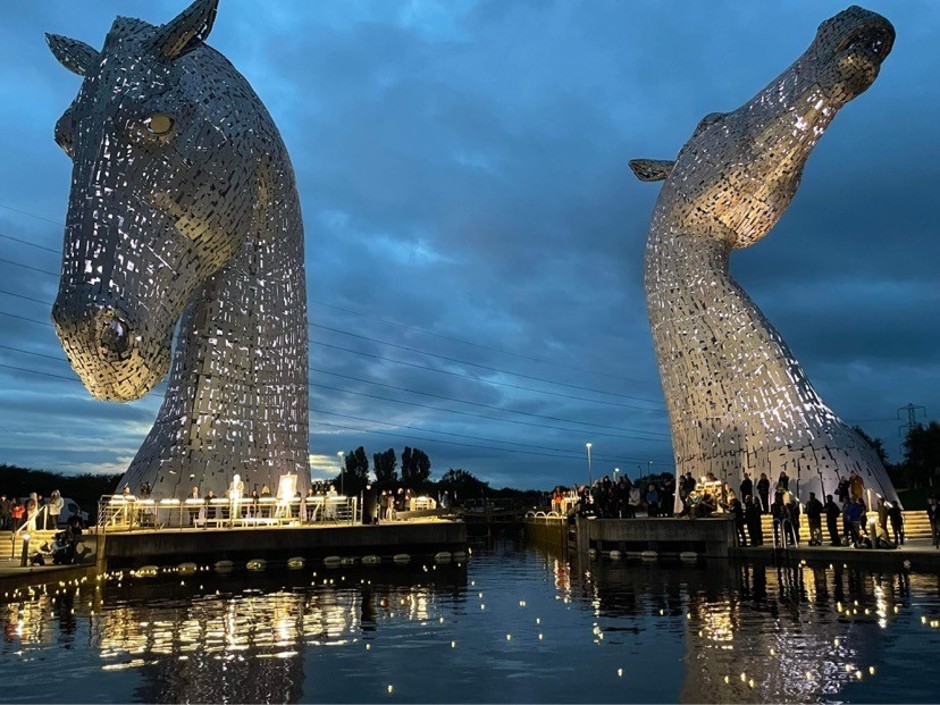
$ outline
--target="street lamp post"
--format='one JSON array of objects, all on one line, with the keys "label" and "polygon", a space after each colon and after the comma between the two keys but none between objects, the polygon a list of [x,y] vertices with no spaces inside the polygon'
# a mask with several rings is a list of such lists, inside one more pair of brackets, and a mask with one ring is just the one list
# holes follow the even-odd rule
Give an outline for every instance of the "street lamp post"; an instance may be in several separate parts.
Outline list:
[{"label": "street lamp post", "polygon": [[618,483],[617,482],[620,469],[619,467],[615,467],[614,470],[614,484]]},{"label": "street lamp post", "polygon": [[592,484],[592,470],[591,455],[592,443],[587,441],[586,446],[587,454],[588,476],[589,481],[588,484],[589,488]]},{"label": "street lamp post", "polygon": [[344,476],[345,472],[344,463],[344,451],[338,451],[337,454],[340,460],[340,495],[344,496]]}]

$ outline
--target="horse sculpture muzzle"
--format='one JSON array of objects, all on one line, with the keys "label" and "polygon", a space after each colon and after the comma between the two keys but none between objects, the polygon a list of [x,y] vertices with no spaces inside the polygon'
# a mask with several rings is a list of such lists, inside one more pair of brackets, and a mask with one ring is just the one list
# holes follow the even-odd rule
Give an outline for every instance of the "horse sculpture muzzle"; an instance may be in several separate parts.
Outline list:
[{"label": "horse sculpture muzzle", "polygon": [[127,310],[114,300],[91,292],[88,284],[61,289],[53,308],[52,316],[55,327],[70,362],[91,394],[98,399],[113,401],[134,401],[150,391],[168,372],[170,361],[170,341],[148,341],[138,333],[139,327]]}]

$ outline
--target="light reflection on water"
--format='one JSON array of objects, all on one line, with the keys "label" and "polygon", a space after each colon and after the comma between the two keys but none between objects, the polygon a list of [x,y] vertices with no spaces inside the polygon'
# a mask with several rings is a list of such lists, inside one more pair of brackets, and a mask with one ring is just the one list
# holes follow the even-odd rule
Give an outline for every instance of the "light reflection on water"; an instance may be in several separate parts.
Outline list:
[{"label": "light reflection on water", "polygon": [[860,568],[791,566],[783,569],[716,563],[700,566],[656,565],[600,560],[578,568],[552,552],[507,541],[476,547],[468,567],[447,565],[310,568],[302,571],[140,578],[50,588],[0,604],[4,639],[0,648],[1,700],[12,702],[394,702],[810,702],[822,700],[850,702],[936,702],[935,655],[940,644],[940,584],[936,575],[879,574]]}]

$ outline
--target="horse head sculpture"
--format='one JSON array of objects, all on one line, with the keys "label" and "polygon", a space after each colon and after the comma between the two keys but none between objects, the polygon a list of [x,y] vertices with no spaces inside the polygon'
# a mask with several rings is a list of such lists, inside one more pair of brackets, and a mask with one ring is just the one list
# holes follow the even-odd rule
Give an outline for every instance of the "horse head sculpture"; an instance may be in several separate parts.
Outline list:
[{"label": "horse head sculpture", "polygon": [[736,248],[749,246],[767,234],[789,205],[798,188],[806,161],[818,140],[840,108],[866,90],[877,78],[881,64],[890,52],[896,35],[889,21],[874,13],[854,6],[823,22],[809,48],[786,70],[743,106],[729,113],[712,113],[703,118],[674,161],[632,160],[631,167],[642,181],[666,180],[663,195],[674,195],[690,206],[684,217],[691,221],[700,220]]},{"label": "horse head sculpture", "polygon": [[[46,35],[53,54],[67,69],[83,77],[80,93],[56,124],[55,139],[74,163],[59,290],[52,314],[55,328],[74,370],[94,397],[114,401],[131,401],[149,392],[173,368],[167,395],[153,430],[122,482],[150,482],[156,494],[188,475],[207,478],[204,487],[222,494],[235,471],[251,479],[262,469],[297,472],[307,478],[306,307],[303,268],[303,234],[292,169],[278,131],[250,85],[223,56],[205,44],[216,15],[217,0],[199,0],[162,27],[126,17],[115,20],[101,50],[62,36]],[[181,326],[175,353],[171,353],[174,329]],[[276,477],[265,474],[262,482],[276,484]]]},{"label": "horse head sculpture", "polygon": [[744,105],[731,112],[706,115],[673,161],[635,160],[629,164],[641,181],[665,181],[653,214],[646,250],[645,275],[648,311],[671,424],[677,471],[701,474],[709,471],[736,484],[745,472],[774,474],[783,471],[799,479],[800,497],[806,498],[811,490],[821,497],[835,489],[839,476],[856,470],[885,496],[896,497],[883,466],[868,444],[822,402],[784,341],[729,273],[729,252],[753,244],[768,233],[792,201],[812,149],[840,109],[872,85],[896,38],[891,24],[880,15],[853,6],[821,24],[811,45],[792,65]]}]

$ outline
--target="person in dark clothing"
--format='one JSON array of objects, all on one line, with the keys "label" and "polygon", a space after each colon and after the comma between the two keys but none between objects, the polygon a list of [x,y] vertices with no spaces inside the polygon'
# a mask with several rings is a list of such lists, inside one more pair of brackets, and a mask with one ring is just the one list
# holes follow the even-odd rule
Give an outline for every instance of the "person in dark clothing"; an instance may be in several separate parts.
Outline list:
[{"label": "person in dark clothing", "polygon": [[821,546],[823,538],[822,529],[822,515],[824,511],[824,506],[816,497],[815,493],[811,491],[805,510],[808,522],[810,534],[810,538],[809,545],[816,546]]},{"label": "person in dark clothing", "polygon": [[760,502],[761,511],[764,515],[770,513],[769,494],[770,482],[765,473],[761,473],[760,477],[757,483],[757,491]]},{"label": "person in dark clothing", "polygon": [[927,514],[931,529],[933,547],[940,548],[940,504],[935,496],[928,497]]},{"label": "person in dark clothing", "polygon": [[845,516],[853,543],[858,545],[862,538],[862,533],[864,510],[864,505],[860,501],[851,501],[846,504],[844,512]]},{"label": "person in dark clothing", "polygon": [[739,499],[735,498],[730,502],[730,512],[733,518],[735,526],[738,543],[739,546],[747,546],[747,539],[745,529],[745,519],[744,510]]},{"label": "person in dark clothing", "polygon": [[826,496],[827,501],[824,507],[827,523],[827,527],[832,546],[841,546],[841,542],[839,532],[839,519],[842,513],[840,508],[833,500],[832,494]]},{"label": "person in dark clothing", "polygon": [[792,529],[793,539],[797,545],[800,543],[801,539],[800,513],[801,513],[800,506],[795,495],[789,494],[790,500],[785,506],[786,515],[790,522]]},{"label": "person in dark clothing", "polygon": [[777,488],[781,489],[785,492],[789,490],[789,477],[785,471],[781,471],[778,479]]},{"label": "person in dark clothing", "polygon": [[675,482],[673,478],[669,477],[663,482],[660,500],[660,512],[662,516],[672,517],[674,513],[675,492],[676,488]]},{"label": "person in dark clothing", "polygon": [[850,483],[848,479],[844,477],[840,477],[836,493],[840,503],[844,506],[845,504],[849,502],[850,496]]},{"label": "person in dark clothing", "polygon": [[888,515],[894,540],[897,545],[904,545],[904,530],[903,526],[904,522],[903,515],[899,502],[895,501],[890,503],[888,509]]},{"label": "person in dark clothing", "polygon": [[739,488],[740,490],[740,497],[743,502],[746,502],[748,497],[753,495],[753,483],[748,474],[745,472]]},{"label": "person in dark clothing", "polygon": [[750,495],[746,500],[747,504],[745,510],[745,521],[749,536],[751,546],[762,546],[763,542],[761,518],[761,509],[757,499]]}]

